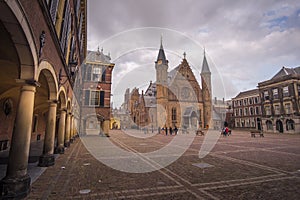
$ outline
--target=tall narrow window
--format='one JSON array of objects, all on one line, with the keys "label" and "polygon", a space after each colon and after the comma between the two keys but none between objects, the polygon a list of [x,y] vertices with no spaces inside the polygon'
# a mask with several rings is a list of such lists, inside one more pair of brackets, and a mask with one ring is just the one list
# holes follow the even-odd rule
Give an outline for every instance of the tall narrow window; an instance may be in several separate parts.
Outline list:
[{"label": "tall narrow window", "polygon": [[96,67],[94,66],[92,73],[92,80],[94,81],[98,81],[99,83],[100,79],[101,69],[100,67]]},{"label": "tall narrow window", "polygon": [[289,90],[288,86],[284,86],[286,87],[283,87],[283,95],[284,97],[288,97],[289,95]]},{"label": "tall narrow window", "polygon": [[291,110],[291,104],[290,103],[286,103],[285,106],[285,114],[291,114],[292,113]]},{"label": "tall narrow window", "polygon": [[177,119],[177,113],[176,108],[172,108],[172,121],[176,121]]},{"label": "tall narrow window", "polygon": [[101,81],[104,82],[106,81],[106,68],[103,68],[102,73]]},{"label": "tall narrow window", "polygon": [[87,65],[86,68],[86,80],[90,81],[91,80],[92,68],[90,65]]},{"label": "tall narrow window", "polygon": [[91,91],[90,101],[90,105],[93,105],[98,106],[99,104],[99,91]]},{"label": "tall narrow window", "polygon": [[265,109],[266,116],[267,115],[271,115],[271,113],[270,106],[266,106]]},{"label": "tall narrow window", "polygon": [[254,115],[254,110],[252,106],[250,109],[250,115]]},{"label": "tall narrow window", "polygon": [[259,107],[255,107],[255,109],[256,115],[260,115]]},{"label": "tall narrow window", "polygon": [[274,110],[276,115],[279,115],[280,113],[280,105],[274,105]]},{"label": "tall narrow window", "polygon": [[244,108],[244,115],[247,116],[248,114],[248,108]]},{"label": "tall narrow window", "polygon": [[273,89],[273,97],[274,99],[278,99],[279,95],[278,97],[278,89],[276,88],[277,89]]},{"label": "tall narrow window", "polygon": [[264,91],[264,98],[265,100],[269,100],[269,95],[268,91]]}]

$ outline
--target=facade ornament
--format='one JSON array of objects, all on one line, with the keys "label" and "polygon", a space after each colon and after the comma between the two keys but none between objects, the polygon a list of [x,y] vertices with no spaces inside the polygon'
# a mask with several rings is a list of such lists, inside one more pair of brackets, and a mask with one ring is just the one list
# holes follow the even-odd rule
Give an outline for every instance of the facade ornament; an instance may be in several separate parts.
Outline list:
[{"label": "facade ornament", "polygon": [[10,114],[12,113],[13,107],[13,103],[11,99],[9,98],[7,98],[3,103],[3,109],[4,113],[6,116],[6,117]]},{"label": "facade ornament", "polygon": [[39,58],[40,58],[42,54],[42,50],[45,44],[45,31],[42,31],[41,35],[40,36],[40,45],[39,54]]}]

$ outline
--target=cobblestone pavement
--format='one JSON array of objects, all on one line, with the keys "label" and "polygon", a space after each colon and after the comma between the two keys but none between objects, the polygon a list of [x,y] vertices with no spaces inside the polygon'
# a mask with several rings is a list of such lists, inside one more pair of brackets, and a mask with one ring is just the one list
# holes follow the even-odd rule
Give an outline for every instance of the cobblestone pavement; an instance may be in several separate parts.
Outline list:
[{"label": "cobblestone pavement", "polygon": [[[100,144],[104,138],[97,136],[90,136],[76,140],[70,148],[66,150],[64,155],[58,156],[55,166],[50,167],[33,183],[30,194],[27,199],[168,199],[279,199],[300,199],[300,134],[291,135],[265,134],[264,138],[251,138],[249,133],[235,131],[231,136],[218,138],[217,143],[209,154],[203,158],[199,159],[199,152],[204,140],[205,136],[196,136],[189,147],[181,157],[171,164],[155,171],[144,173],[129,173],[116,170],[103,164],[92,156],[84,144],[88,141]],[[158,150],[173,140],[175,136],[156,135],[148,138],[136,138],[117,130],[111,131],[109,141],[128,152],[135,152],[138,158],[157,167],[156,163],[160,159],[167,159],[166,155],[159,155],[154,159],[150,161],[143,157],[144,153]],[[108,151],[115,152],[106,145],[98,145],[101,152]],[[185,138],[193,138],[192,134],[185,134]],[[119,160],[123,161],[124,157],[120,156]]]}]

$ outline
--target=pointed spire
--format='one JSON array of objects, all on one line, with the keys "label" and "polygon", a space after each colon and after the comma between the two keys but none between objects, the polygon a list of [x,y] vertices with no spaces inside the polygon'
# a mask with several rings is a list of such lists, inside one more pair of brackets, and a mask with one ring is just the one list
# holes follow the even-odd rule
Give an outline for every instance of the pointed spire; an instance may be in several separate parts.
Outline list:
[{"label": "pointed spire", "polygon": [[211,73],[209,67],[206,57],[206,53],[205,48],[204,46],[204,55],[203,59],[202,68],[201,74],[204,73]]},{"label": "pointed spire", "polygon": [[163,37],[161,33],[161,38],[160,43],[161,41],[160,45],[160,49],[163,49],[163,44],[162,46]]},{"label": "pointed spire", "polygon": [[161,42],[159,52],[157,59],[157,61],[162,61],[162,64],[167,64],[168,62],[166,59],[166,58],[163,47],[162,40],[162,34],[161,36]]}]

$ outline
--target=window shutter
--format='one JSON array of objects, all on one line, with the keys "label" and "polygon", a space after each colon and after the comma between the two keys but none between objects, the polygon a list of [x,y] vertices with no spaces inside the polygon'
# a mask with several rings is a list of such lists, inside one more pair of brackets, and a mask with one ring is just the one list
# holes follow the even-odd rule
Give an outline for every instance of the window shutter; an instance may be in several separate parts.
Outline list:
[{"label": "window shutter", "polygon": [[104,107],[104,98],[105,92],[104,91],[100,91],[100,106],[103,107]]}]

